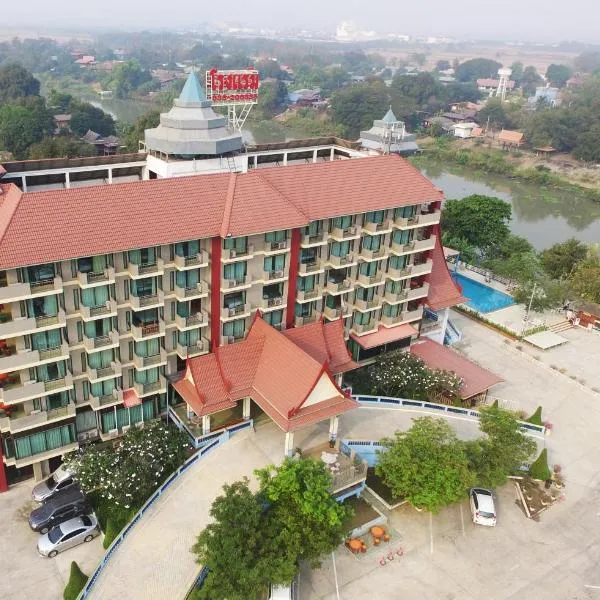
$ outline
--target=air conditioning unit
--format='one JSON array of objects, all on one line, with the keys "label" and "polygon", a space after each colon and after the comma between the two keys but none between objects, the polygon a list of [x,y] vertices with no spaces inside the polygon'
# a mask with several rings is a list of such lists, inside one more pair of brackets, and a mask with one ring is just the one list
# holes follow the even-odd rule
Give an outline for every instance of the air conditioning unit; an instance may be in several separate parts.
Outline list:
[{"label": "air conditioning unit", "polygon": [[111,303],[108,299],[105,304],[106,309],[109,310],[111,309]]},{"label": "air conditioning unit", "polygon": [[347,254],[346,256],[346,260],[349,262],[353,262],[353,255],[351,254]]},{"label": "air conditioning unit", "polygon": [[108,431],[108,435],[112,437],[117,436],[118,436],[119,430],[117,429],[112,429]]},{"label": "air conditioning unit", "polygon": [[351,235],[355,235],[356,233],[356,228],[355,226],[352,226],[348,227],[348,233]]},{"label": "air conditioning unit", "polygon": [[231,344],[235,342],[235,337],[233,336],[228,336],[227,340],[229,345],[230,344]]},{"label": "air conditioning unit", "polygon": [[230,258],[234,258],[238,255],[237,254],[236,250],[232,249],[230,251]]},{"label": "air conditioning unit", "polygon": [[344,279],[343,282],[343,287],[348,288],[352,287],[351,286],[351,280],[349,279]]},{"label": "air conditioning unit", "polygon": [[122,427],[122,432],[125,433],[129,430],[131,426],[130,425],[126,425]]}]

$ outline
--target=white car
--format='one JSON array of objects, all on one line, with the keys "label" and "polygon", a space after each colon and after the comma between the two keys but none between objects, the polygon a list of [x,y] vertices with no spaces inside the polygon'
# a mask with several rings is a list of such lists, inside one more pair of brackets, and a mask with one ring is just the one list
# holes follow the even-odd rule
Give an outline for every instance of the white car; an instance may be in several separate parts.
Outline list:
[{"label": "white car", "polygon": [[94,514],[90,515],[85,515],[68,520],[53,528],[47,533],[40,536],[37,546],[38,554],[52,558],[60,552],[86,542],[89,542],[100,533],[98,522]]},{"label": "white car", "polygon": [[63,466],[61,466],[45,480],[39,483],[33,488],[32,495],[34,501],[38,502],[42,502],[49,498],[58,492],[68,488],[74,485],[73,473]]},{"label": "white car", "polygon": [[492,491],[484,488],[472,488],[470,491],[470,504],[473,522],[476,524],[488,526],[496,526],[496,514]]}]

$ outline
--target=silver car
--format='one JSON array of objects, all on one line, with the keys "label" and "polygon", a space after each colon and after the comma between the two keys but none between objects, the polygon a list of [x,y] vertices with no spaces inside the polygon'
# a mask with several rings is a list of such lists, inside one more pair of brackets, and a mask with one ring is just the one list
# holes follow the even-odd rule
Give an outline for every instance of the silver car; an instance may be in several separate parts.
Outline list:
[{"label": "silver car", "polygon": [[32,493],[33,501],[42,502],[56,493],[74,485],[73,473],[64,467],[61,466],[45,480],[37,484],[33,489]]},{"label": "silver car", "polygon": [[98,522],[94,514],[89,515],[85,515],[68,520],[53,528],[47,533],[40,536],[37,546],[38,551],[40,555],[52,558],[60,552],[81,544],[85,542],[89,542],[100,533]]}]

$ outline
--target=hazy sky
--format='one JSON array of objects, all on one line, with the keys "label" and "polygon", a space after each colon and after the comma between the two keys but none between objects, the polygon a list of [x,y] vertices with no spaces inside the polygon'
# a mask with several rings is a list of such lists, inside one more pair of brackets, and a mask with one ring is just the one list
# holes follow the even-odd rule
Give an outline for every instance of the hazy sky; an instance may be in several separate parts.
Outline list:
[{"label": "hazy sky", "polygon": [[238,22],[255,27],[260,25],[271,28],[304,27],[315,29],[332,29],[342,20],[354,20],[359,28],[410,34],[459,36],[472,38],[517,39],[549,41],[573,40],[600,42],[599,18],[600,4],[597,0],[573,0],[559,3],[555,0],[505,0],[494,2],[479,0],[232,0],[226,2],[208,2],[201,0],[99,0],[95,2],[76,0],[25,0],[10,3],[10,11],[4,11],[1,26],[52,26],[111,27],[136,30],[145,27],[190,27],[204,21]]}]

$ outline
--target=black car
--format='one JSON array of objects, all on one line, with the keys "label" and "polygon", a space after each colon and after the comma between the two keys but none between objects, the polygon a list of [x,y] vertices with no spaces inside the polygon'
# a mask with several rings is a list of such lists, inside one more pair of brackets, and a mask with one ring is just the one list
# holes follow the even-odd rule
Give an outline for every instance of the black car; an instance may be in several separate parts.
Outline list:
[{"label": "black car", "polygon": [[43,534],[53,527],[63,522],[73,518],[90,512],[91,508],[85,495],[77,485],[75,485],[57,493],[48,499],[38,508],[32,511],[29,517],[29,524],[32,529]]}]

